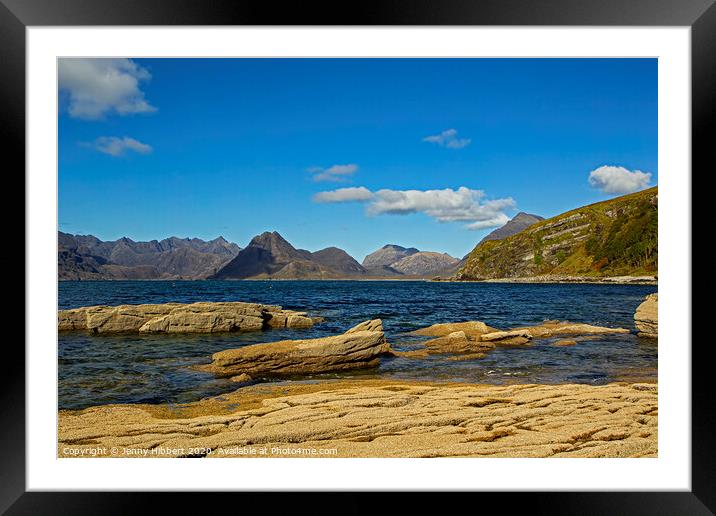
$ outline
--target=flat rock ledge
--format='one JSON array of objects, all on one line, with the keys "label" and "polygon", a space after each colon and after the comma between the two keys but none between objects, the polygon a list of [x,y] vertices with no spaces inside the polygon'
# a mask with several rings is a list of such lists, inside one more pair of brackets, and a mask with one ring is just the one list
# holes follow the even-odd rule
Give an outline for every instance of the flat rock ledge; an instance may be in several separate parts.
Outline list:
[{"label": "flat rock ledge", "polygon": [[107,306],[92,306],[58,311],[58,331],[85,330],[99,334],[124,333],[134,332],[143,333],[208,333],[264,330],[268,328],[310,328],[315,321],[304,312],[285,310],[279,306],[240,302],[199,302],[190,304],[174,303]]},{"label": "flat rock ledge", "polygon": [[504,331],[491,327],[480,321],[459,322],[435,324],[412,332],[413,334],[436,337],[424,342],[425,348],[406,352],[395,352],[396,355],[406,357],[419,357],[431,354],[461,353],[469,354],[475,358],[483,358],[484,354],[498,346],[521,346],[530,345],[533,339],[543,339],[566,336],[582,336],[606,334],[622,334],[629,333],[629,329],[619,328],[610,328],[566,321],[545,321],[539,325],[520,327]]},{"label": "flat rock ledge", "polygon": [[235,458],[266,457],[289,458],[414,457],[656,457],[658,453],[658,433],[657,384],[614,383],[602,386],[569,384],[492,386],[467,384],[441,384],[387,380],[345,381],[244,387],[230,394],[185,405],[111,405],[94,407],[80,411],[60,411],[58,425],[58,453],[59,457],[147,458],[180,457]]},{"label": "flat rock ledge", "polygon": [[637,307],[634,317],[636,327],[637,327],[639,336],[649,338],[658,338],[658,293],[654,293],[646,296],[645,300]]},{"label": "flat rock ledge", "polygon": [[361,323],[340,335],[313,339],[297,340],[289,340],[251,345],[235,349],[226,350],[213,354],[211,363],[197,368],[216,375],[231,377],[243,374],[252,376],[259,375],[278,376],[300,374],[307,374],[373,367],[379,365],[380,357],[390,353],[390,348],[385,338],[381,321],[377,319]]}]

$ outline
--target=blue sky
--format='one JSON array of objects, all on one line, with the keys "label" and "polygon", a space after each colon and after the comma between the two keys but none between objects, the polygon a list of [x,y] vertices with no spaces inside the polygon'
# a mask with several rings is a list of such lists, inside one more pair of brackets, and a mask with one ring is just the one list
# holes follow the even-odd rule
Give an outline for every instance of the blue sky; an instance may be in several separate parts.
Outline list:
[{"label": "blue sky", "polygon": [[359,259],[388,242],[462,257],[487,233],[521,210],[549,217],[573,208],[657,184],[657,61],[653,59],[173,59],[73,60],[59,63],[59,230],[108,240],[126,236],[136,240],[162,239],[169,236],[211,238],[222,235],[244,247],[255,234],[275,229],[296,246],[314,251],[334,244]]}]

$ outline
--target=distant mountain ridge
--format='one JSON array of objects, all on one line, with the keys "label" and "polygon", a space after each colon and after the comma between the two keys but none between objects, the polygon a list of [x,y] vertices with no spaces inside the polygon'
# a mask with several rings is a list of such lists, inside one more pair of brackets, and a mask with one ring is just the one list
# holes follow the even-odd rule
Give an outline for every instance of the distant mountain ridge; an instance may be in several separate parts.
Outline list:
[{"label": "distant mountain ridge", "polygon": [[421,251],[416,248],[407,248],[393,244],[388,244],[366,256],[363,262],[364,267],[376,275],[397,276],[401,275],[422,277],[435,275],[455,267],[460,261],[446,253],[441,253]]},{"label": "distant mountain ridge", "polygon": [[92,235],[73,235],[58,231],[58,279],[63,280],[135,280],[158,279],[334,279],[429,278],[449,267],[453,267],[460,261],[448,255],[389,244],[368,256],[362,265],[339,247],[329,247],[314,252],[294,247],[276,231],[256,235],[245,249],[220,237],[207,241],[196,238],[171,237],[162,240],[136,241],[126,237],[113,241],[103,241]]},{"label": "distant mountain ridge", "polygon": [[653,187],[642,191],[578,208],[531,225],[520,232],[501,240],[489,240],[479,243],[468,256],[465,262],[453,278],[459,280],[475,280],[553,276],[611,277],[616,276],[649,276],[658,274],[658,188]]},{"label": "distant mountain ridge", "polygon": [[544,217],[523,212],[520,212],[516,215],[504,225],[494,230],[483,238],[479,243],[491,240],[501,240],[518,233],[544,219]]},{"label": "distant mountain ridge", "polygon": [[406,248],[390,244],[367,256],[362,265],[345,251],[336,247],[330,247],[314,252],[298,249],[294,247],[278,233],[274,232],[266,232],[253,238],[247,247],[211,277],[215,279],[353,279],[430,277],[433,273],[443,270],[448,266],[453,266],[460,261],[446,254],[422,252],[415,248]]},{"label": "distant mountain ridge", "polygon": [[419,250],[415,248],[407,248],[393,244],[388,244],[365,257],[362,264],[366,268],[376,268],[385,266],[389,266],[405,257],[419,252]]},{"label": "distant mountain ridge", "polygon": [[437,274],[453,267],[461,261],[445,253],[429,252],[419,252],[407,256],[392,264],[391,267],[406,275],[428,275]]},{"label": "distant mountain ridge", "polygon": [[222,237],[207,241],[196,238],[184,238],[172,237],[161,240],[144,241],[136,242],[126,237],[113,241],[103,241],[91,235],[73,235],[58,231],[58,277],[62,280],[142,279],[203,279],[214,273],[235,256],[241,249],[238,245],[228,242]]}]

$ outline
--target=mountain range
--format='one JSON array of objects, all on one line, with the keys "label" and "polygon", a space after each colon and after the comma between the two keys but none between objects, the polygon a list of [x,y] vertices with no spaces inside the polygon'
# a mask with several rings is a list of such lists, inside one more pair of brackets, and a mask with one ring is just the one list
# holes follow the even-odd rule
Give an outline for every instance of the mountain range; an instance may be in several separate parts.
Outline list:
[{"label": "mountain range", "polygon": [[275,231],[256,235],[245,249],[220,237],[210,241],[172,237],[160,241],[136,242],[126,237],[115,241],[102,241],[93,236],[72,235],[58,231],[58,271],[60,280],[115,279],[386,279],[448,278],[459,281],[553,275],[604,276],[657,274],[657,219],[658,189],[653,188],[576,209],[548,219],[522,212],[481,240],[471,252],[461,260],[446,254],[388,244],[370,254],[360,263],[339,247],[330,247],[314,252],[296,248]]},{"label": "mountain range", "polygon": [[229,242],[222,237],[207,241],[196,238],[184,238],[172,237],[159,241],[136,242],[126,237],[113,241],[103,241],[91,235],[72,235],[58,231],[58,277],[62,280],[135,279],[201,279],[213,274],[240,252],[241,248],[237,245]]},{"label": "mountain range", "polygon": [[445,254],[430,252],[422,252],[414,248],[407,249],[400,246],[390,244],[367,256],[363,263],[359,263],[342,249],[331,247],[314,252],[295,248],[277,232],[266,232],[255,237],[248,246],[216,273],[211,277],[217,279],[337,279],[341,278],[364,279],[372,278],[429,277],[458,263],[457,259]]},{"label": "mountain range", "polygon": [[[446,253],[423,251],[413,247],[406,248],[395,244],[388,244],[366,256],[361,264],[341,248],[330,247],[314,252],[295,248],[277,232],[266,232],[253,238],[245,249],[220,237],[210,241],[172,237],[159,241],[137,242],[125,237],[115,241],[103,241],[91,235],[72,235],[58,231],[58,271],[60,280],[145,279],[266,279],[270,278],[281,279],[399,279],[443,277],[454,275],[465,262]],[[516,233],[527,222],[540,217],[520,213],[506,225],[491,234],[493,238]]]}]

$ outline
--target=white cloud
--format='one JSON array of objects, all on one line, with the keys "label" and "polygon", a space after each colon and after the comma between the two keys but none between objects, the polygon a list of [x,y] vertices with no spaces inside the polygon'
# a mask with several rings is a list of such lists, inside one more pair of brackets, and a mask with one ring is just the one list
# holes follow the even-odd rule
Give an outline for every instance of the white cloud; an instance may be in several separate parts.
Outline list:
[{"label": "white cloud", "polygon": [[472,230],[478,230],[496,227],[500,227],[505,225],[510,219],[505,213],[500,213],[486,220],[478,221],[466,225],[465,228]]},{"label": "white cloud", "polygon": [[121,156],[130,151],[142,154],[148,154],[153,150],[151,146],[143,143],[135,139],[128,137],[118,138],[120,137],[99,137],[92,143],[92,147],[98,151],[113,156]]},{"label": "white cloud", "polygon": [[63,58],[58,60],[58,82],[60,90],[67,92],[69,100],[68,111],[73,118],[98,119],[112,112],[122,115],[153,112],[157,109],[148,103],[139,87],[140,81],[145,81],[151,78],[150,72],[129,59],[107,59]]},{"label": "white cloud", "polygon": [[466,222],[465,228],[473,230],[499,226],[507,222],[508,218],[504,211],[515,208],[516,202],[511,198],[485,200],[485,191],[470,189],[464,186],[457,189],[427,190],[399,190],[383,189],[373,192],[364,187],[340,189],[316,194],[313,199],[317,202],[346,202],[355,201],[367,203],[366,211],[368,215],[379,215],[383,214],[402,215],[417,213],[423,213],[441,222]]},{"label": "white cloud", "polygon": [[314,195],[313,198],[314,202],[323,203],[361,202],[367,201],[373,198],[374,195],[371,191],[364,187],[351,187],[347,188],[343,188],[331,191],[320,192]]},{"label": "white cloud", "polygon": [[457,138],[457,130],[453,129],[447,129],[439,134],[425,137],[423,141],[436,144],[440,146],[454,149],[458,149],[466,147],[471,143],[471,139],[467,138]]},{"label": "white cloud", "polygon": [[313,180],[318,182],[325,181],[337,182],[344,181],[350,176],[351,176],[357,172],[359,167],[355,164],[348,164],[344,165],[334,165],[328,168],[314,167],[307,170],[313,174]]},{"label": "white cloud", "polygon": [[605,193],[612,194],[626,194],[641,190],[647,187],[651,179],[651,173],[643,172],[638,170],[630,171],[623,167],[617,166],[602,166],[590,172],[588,180],[591,187],[597,188]]}]

